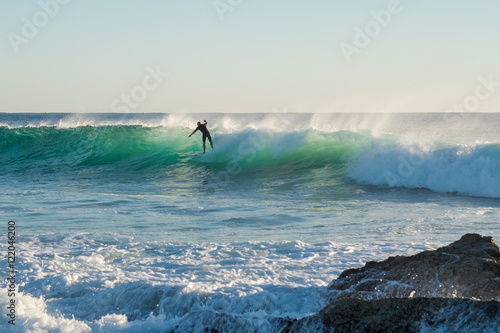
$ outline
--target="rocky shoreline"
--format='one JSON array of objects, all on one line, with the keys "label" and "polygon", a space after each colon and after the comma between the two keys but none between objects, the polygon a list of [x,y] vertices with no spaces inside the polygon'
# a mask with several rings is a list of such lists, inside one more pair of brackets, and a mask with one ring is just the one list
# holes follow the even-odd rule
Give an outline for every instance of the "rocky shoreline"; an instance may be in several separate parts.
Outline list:
[{"label": "rocky shoreline", "polygon": [[424,331],[477,332],[500,332],[500,251],[492,237],[486,237],[475,234],[466,234],[459,240],[449,245],[433,251],[425,251],[413,256],[401,256],[391,257],[381,262],[368,262],[363,268],[346,270],[328,286],[332,293],[331,302],[316,315],[289,322],[281,332],[420,332]]}]

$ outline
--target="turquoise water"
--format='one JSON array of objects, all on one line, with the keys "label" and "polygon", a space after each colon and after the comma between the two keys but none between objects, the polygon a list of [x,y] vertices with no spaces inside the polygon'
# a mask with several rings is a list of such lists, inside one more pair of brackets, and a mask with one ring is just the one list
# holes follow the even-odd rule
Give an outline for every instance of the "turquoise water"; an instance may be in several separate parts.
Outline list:
[{"label": "turquoise water", "polygon": [[[17,244],[18,296],[17,331],[171,331],[202,331],[207,327],[246,331],[274,331],[284,317],[302,317],[318,311],[327,303],[327,284],[346,269],[398,254],[410,254],[450,243],[469,231],[499,238],[500,158],[499,114],[240,114],[183,115],[173,114],[0,114],[0,192],[2,196],[0,207],[7,229],[7,220],[16,220]],[[202,150],[200,133],[188,138],[198,120],[207,119],[215,147],[204,155],[190,156]],[[1,328],[13,328],[1,321]],[[6,231],[0,240],[6,244]]]}]

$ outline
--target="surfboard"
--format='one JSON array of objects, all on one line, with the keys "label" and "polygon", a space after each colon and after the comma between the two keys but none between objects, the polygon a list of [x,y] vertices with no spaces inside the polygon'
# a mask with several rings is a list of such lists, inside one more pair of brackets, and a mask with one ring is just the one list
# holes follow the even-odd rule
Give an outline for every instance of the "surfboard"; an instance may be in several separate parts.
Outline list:
[{"label": "surfboard", "polygon": [[204,155],[204,153],[188,154],[185,154],[185,156],[201,156],[206,155],[211,153],[211,151],[207,151]]}]

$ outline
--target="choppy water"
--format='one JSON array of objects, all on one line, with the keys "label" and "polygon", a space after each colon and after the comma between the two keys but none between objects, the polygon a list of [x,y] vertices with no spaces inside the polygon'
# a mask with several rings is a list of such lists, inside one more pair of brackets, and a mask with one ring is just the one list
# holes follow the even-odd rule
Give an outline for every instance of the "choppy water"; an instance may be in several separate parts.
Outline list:
[{"label": "choppy water", "polygon": [[[317,312],[327,303],[327,284],[345,269],[362,266],[368,260],[382,260],[390,255],[414,253],[444,245],[470,231],[499,238],[500,192],[500,114],[274,114],[210,114],[206,115],[154,114],[0,114],[0,211],[5,223],[0,241],[7,245],[7,221],[16,220],[17,317],[15,327],[2,320],[0,328],[21,332],[30,331],[82,332],[203,331],[207,328],[246,331],[272,331],[281,328],[283,318],[301,317]],[[200,133],[188,138],[199,120],[207,119],[216,148],[205,155],[190,156],[202,150]],[[7,293],[0,293],[1,303],[8,304]]]}]

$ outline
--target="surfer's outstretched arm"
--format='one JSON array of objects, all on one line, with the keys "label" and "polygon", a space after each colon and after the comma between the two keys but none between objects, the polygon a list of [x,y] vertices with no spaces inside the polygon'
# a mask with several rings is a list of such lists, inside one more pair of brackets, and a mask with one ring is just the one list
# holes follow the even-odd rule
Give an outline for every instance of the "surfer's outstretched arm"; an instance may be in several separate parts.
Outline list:
[{"label": "surfer's outstretched arm", "polygon": [[199,129],[197,128],[188,136],[190,137]]}]

